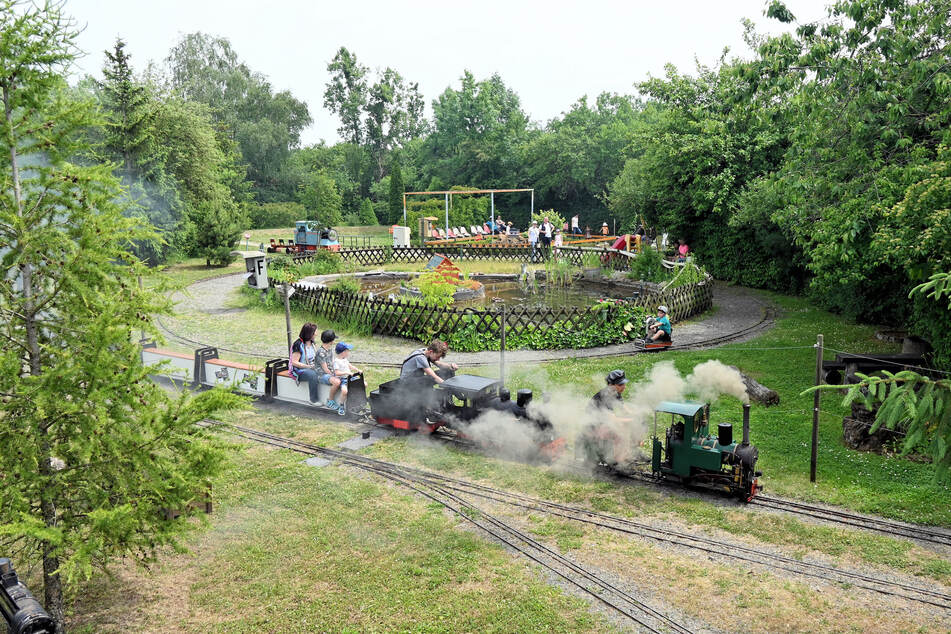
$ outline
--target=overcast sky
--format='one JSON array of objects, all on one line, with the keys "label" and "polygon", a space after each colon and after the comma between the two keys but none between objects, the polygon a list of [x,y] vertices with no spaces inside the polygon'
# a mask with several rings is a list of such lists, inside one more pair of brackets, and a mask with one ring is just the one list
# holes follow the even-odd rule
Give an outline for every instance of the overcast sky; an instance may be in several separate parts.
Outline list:
[{"label": "overcast sky", "polygon": [[[248,67],[267,76],[276,90],[286,90],[307,103],[314,122],[303,134],[302,142],[337,141],[338,120],[323,108],[323,92],[328,79],[326,67],[340,46],[345,46],[371,69],[390,66],[418,85],[428,105],[450,85],[457,88],[465,68],[481,79],[498,72],[508,86],[517,92],[530,119],[543,123],[565,111],[582,95],[593,97],[604,91],[633,94],[633,83],[661,74],[668,61],[683,71],[693,71],[695,59],[714,65],[727,45],[735,55],[746,56],[741,19],[750,18],[763,32],[778,33],[784,25],[764,17],[765,0],[690,0],[653,2],[590,0],[583,2],[532,2],[516,0],[484,0],[479,2],[342,0],[337,2],[273,0],[269,2],[241,0],[67,0],[65,8],[84,29],[78,44],[88,54],[79,61],[79,72],[101,76],[103,53],[121,35],[138,73],[150,60],[161,62],[182,34],[198,31],[227,38]],[[788,7],[803,23],[824,17],[827,0],[785,0]]]}]

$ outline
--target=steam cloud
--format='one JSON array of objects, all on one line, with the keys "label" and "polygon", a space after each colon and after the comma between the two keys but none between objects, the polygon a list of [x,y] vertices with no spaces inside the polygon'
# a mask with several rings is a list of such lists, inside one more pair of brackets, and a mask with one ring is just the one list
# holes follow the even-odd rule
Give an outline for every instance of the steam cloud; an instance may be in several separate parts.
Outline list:
[{"label": "steam cloud", "polygon": [[[559,460],[574,465],[581,433],[596,423],[613,438],[614,459],[621,464],[635,458],[638,445],[647,437],[656,407],[663,401],[701,400],[705,402],[714,400],[723,394],[734,396],[744,403],[750,402],[739,371],[716,360],[710,360],[695,366],[690,374],[683,376],[669,360],[653,365],[644,381],[628,384],[622,401],[612,414],[589,408],[591,394],[579,394],[563,385],[551,385],[543,372],[532,378],[534,384],[541,386],[541,394],[536,394],[528,409],[530,416],[545,418],[553,424],[555,437],[565,438],[569,448]],[[534,425],[527,421],[519,421],[507,413],[488,410],[467,427],[465,433],[492,454],[505,458],[522,460],[530,457],[536,452],[538,433]],[[604,376],[590,377],[600,386],[604,386]]]}]

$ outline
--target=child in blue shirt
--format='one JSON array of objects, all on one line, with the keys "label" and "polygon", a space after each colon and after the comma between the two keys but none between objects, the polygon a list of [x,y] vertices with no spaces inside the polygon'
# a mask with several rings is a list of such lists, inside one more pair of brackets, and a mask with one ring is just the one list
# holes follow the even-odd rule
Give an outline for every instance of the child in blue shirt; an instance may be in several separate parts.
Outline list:
[{"label": "child in blue shirt", "polygon": [[651,333],[649,337],[651,341],[671,341],[671,336],[672,328],[669,320],[667,316],[667,308],[664,304],[657,308],[657,318],[654,324],[650,326]]}]

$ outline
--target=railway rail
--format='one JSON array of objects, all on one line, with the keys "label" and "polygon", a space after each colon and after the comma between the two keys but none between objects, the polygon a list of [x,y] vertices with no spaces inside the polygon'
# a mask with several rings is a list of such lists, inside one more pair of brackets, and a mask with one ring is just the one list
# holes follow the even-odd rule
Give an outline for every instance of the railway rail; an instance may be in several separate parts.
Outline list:
[{"label": "railway rail", "polygon": [[[309,455],[319,455],[339,460],[347,464],[434,490],[449,498],[457,507],[450,509],[476,523],[465,511],[475,507],[462,496],[474,497],[580,522],[623,533],[706,553],[710,556],[730,562],[741,561],[802,576],[846,583],[881,594],[951,610],[951,595],[935,589],[890,580],[825,564],[805,561],[710,538],[644,524],[631,519],[552,502],[422,470],[389,463],[343,451],[334,450],[244,427],[214,421],[209,423],[228,432],[253,441],[280,447]],[[547,557],[562,557],[516,529],[509,528],[521,542],[531,548],[542,547]],[[483,510],[477,509],[478,517],[489,517]],[[505,523],[495,518],[500,524],[491,524],[498,530],[503,530],[499,525]],[[583,576],[585,571],[571,570]],[[610,605],[629,616],[624,610]],[[522,553],[537,561],[533,555]],[[650,626],[633,619],[645,627]],[[565,574],[555,571],[565,579]],[[576,580],[569,579],[575,586]]]},{"label": "railway rail", "polygon": [[879,518],[870,517],[848,512],[770,496],[757,496],[750,502],[762,507],[818,519],[833,523],[856,527],[894,537],[901,537],[951,547],[951,532],[923,526],[915,526]]},{"label": "railway rail", "polygon": [[[904,538],[937,545],[951,547],[951,532],[932,527],[907,524],[882,518],[878,518],[786,499],[758,494],[750,500],[748,504],[796,515],[818,519],[828,523],[862,529],[891,537]],[[680,488],[673,484],[655,477],[648,473],[638,473],[634,472],[616,476],[618,480],[633,480],[659,486]]]},{"label": "railway rail", "polygon": [[689,634],[692,630],[682,625],[658,609],[649,605],[618,586],[604,579],[588,569],[572,561],[523,532],[482,509],[476,508],[456,493],[454,488],[422,476],[415,470],[345,452],[333,450],[244,427],[206,420],[206,425],[224,429],[230,433],[256,442],[290,450],[307,455],[320,455],[333,458],[402,485],[441,505],[511,548],[642,627],[645,631],[656,633],[671,631],[681,634]]},{"label": "railway rail", "polygon": [[[757,332],[767,329],[775,322],[776,312],[773,306],[760,302],[763,307],[762,315],[758,321],[738,330],[688,343],[671,346],[672,350],[700,350],[714,347],[742,339]],[[219,350],[229,352],[245,358],[274,358],[275,354],[270,354],[238,350],[196,340],[177,333],[168,326],[161,316],[156,316],[156,322],[162,332],[171,340],[179,344],[195,347],[215,347]],[[558,361],[581,358],[597,359],[653,352],[635,348],[621,352],[599,352],[582,350],[580,356],[577,350],[563,351],[532,359],[531,363]],[[402,363],[381,361],[361,360],[359,364],[363,366],[383,368],[400,368]],[[459,364],[466,367],[496,366],[498,361],[471,361]],[[230,273],[215,277],[225,277],[236,274]],[[508,362],[512,365],[519,363],[515,360]]]}]

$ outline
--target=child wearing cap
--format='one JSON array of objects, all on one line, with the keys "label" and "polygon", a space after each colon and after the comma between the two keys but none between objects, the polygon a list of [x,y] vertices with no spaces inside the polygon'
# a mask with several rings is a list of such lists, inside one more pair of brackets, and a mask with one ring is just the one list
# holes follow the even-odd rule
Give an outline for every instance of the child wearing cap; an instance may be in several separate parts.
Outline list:
[{"label": "child wearing cap", "polygon": [[671,336],[672,328],[667,313],[667,308],[664,304],[657,308],[657,317],[655,322],[650,327],[651,332],[650,339],[653,341],[671,341]]},{"label": "child wearing cap", "polygon": [[334,374],[340,382],[340,395],[337,402],[339,407],[338,414],[342,416],[346,414],[346,401],[348,390],[347,384],[350,376],[361,371],[350,364],[349,359],[350,351],[354,346],[342,341],[337,343],[335,348],[336,356],[333,362],[333,366]]}]

